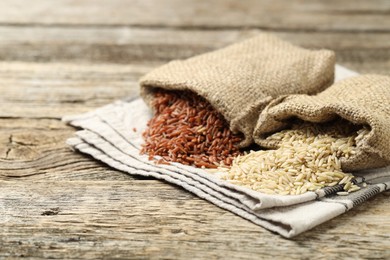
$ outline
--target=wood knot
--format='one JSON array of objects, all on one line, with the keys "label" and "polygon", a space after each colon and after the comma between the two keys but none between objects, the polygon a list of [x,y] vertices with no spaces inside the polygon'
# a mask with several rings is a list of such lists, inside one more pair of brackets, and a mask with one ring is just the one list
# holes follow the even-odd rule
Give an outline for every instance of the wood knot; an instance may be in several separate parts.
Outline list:
[{"label": "wood knot", "polygon": [[41,213],[42,216],[45,216],[58,215],[58,214],[60,211],[59,207],[55,208],[52,208]]}]

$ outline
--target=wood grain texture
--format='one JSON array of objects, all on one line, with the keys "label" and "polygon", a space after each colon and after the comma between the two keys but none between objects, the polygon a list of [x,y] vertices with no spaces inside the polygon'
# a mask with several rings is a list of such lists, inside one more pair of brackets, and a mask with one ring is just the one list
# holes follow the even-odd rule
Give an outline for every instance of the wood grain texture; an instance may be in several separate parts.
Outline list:
[{"label": "wood grain texture", "polygon": [[[111,258],[180,258],[187,259],[191,256],[204,259],[217,258],[227,255],[231,258],[237,259],[279,257],[288,255],[290,259],[301,259],[303,255],[311,259],[313,255],[320,259],[348,258],[352,259],[363,258],[385,259],[389,257],[388,244],[390,225],[390,216],[387,207],[389,196],[381,195],[369,201],[366,206],[357,208],[338,218],[316,228],[289,241],[281,238],[224,210],[220,209],[173,186],[157,181],[127,180],[115,181],[46,181],[35,181],[33,186],[27,182],[13,181],[2,182],[2,197],[3,205],[1,217],[2,229],[0,255],[25,256],[77,259],[81,257],[94,258],[104,257]],[[372,231],[376,229],[382,229],[382,236]]]},{"label": "wood grain texture", "polygon": [[385,0],[374,0],[370,1],[360,0],[355,1],[343,0],[320,1],[322,0],[308,1],[292,0],[287,2],[283,0],[247,0],[243,1],[229,0],[204,1],[190,0],[113,0],[109,1],[101,0],[86,0],[82,1],[72,0],[34,0],[34,4],[26,5],[25,0],[2,0],[0,4],[0,23],[5,24],[20,25],[31,24],[48,26],[55,25],[67,26],[72,25],[107,26],[120,25],[146,27],[198,28],[208,29],[221,28],[239,28],[246,27],[276,30],[335,31],[381,31],[390,32],[390,2]]},{"label": "wood grain texture", "polygon": [[74,114],[88,111],[116,100],[135,96],[138,92],[138,77],[153,68],[145,65],[136,66],[128,65],[124,66],[116,65],[94,65],[62,64],[12,63],[0,63],[0,91],[2,94],[0,97],[0,116],[5,117],[56,118],[58,119],[65,115]]},{"label": "wood grain texture", "polygon": [[[211,31],[199,30],[184,30],[137,28],[93,28],[79,27],[73,28],[51,27],[47,28],[37,27],[14,27],[6,26],[0,28],[0,61],[57,62],[108,63],[158,65],[173,59],[181,59],[204,53],[253,36],[261,31],[256,29],[232,30],[215,30]],[[363,73],[376,73],[389,74],[388,68],[390,61],[390,33],[345,33],[333,32],[323,33],[317,32],[313,33],[303,32],[275,32],[275,34],[299,46],[318,49],[325,48],[335,51],[339,62],[356,70]],[[132,68],[138,69],[136,65]]]},{"label": "wood grain texture", "polygon": [[59,120],[64,115],[82,113],[109,103],[115,100],[138,95],[138,80],[141,75],[170,60],[188,57],[218,48],[254,35],[261,30],[270,31],[291,42],[307,48],[327,48],[335,51],[339,63],[363,73],[371,72],[390,75],[390,2],[385,0],[367,1],[303,1],[299,0],[285,1],[249,0],[245,1],[147,0],[82,0],[31,0],[1,0],[0,8],[0,259],[30,258],[79,259],[115,258],[120,259],[221,259],[284,259],[390,259],[390,192],[379,195],[349,212],[291,240],[284,239],[190,194],[178,187],[153,179],[130,176],[114,170],[82,154],[69,150],[64,141],[76,131]]}]

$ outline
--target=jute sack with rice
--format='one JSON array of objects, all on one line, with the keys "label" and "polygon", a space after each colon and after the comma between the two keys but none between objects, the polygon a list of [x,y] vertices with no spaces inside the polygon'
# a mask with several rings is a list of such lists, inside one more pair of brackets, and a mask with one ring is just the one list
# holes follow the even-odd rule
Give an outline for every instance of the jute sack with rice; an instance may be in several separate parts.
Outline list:
[{"label": "jute sack with rice", "polygon": [[148,104],[152,107],[155,89],[174,90],[188,90],[194,92],[207,100],[217,112],[221,113],[229,124],[231,130],[235,133],[241,133],[245,136],[238,146],[243,147],[253,144],[253,131],[260,112],[272,100],[282,95],[295,93],[308,94],[315,94],[325,89],[332,84],[334,76],[335,55],[332,51],[324,50],[307,50],[293,45],[268,34],[262,34],[258,36],[216,51],[197,56],[184,60],[176,60],[152,71],[140,79],[141,95]]},{"label": "jute sack with rice", "polygon": [[341,118],[367,129],[366,134],[361,137],[356,143],[356,151],[352,156],[341,158],[341,166],[344,171],[360,170],[364,169],[382,167],[390,164],[390,77],[378,75],[362,75],[340,81],[319,94],[313,96],[305,95],[293,95],[279,98],[271,102],[263,111],[258,120],[254,134],[254,138],[256,143],[263,147],[275,149],[279,146],[278,140],[266,138],[274,133],[289,128],[296,119],[314,123],[322,123],[336,121]]}]

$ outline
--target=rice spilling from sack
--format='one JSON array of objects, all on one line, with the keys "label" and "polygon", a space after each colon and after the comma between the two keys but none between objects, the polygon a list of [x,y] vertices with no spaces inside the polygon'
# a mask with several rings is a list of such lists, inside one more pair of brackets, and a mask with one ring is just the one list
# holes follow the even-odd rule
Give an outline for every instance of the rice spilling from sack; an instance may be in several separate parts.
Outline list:
[{"label": "rice spilling from sack", "polygon": [[161,156],[157,163],[177,162],[202,168],[216,168],[221,165],[230,166],[234,157],[238,156],[240,152],[237,146],[243,139],[242,135],[232,133],[229,128],[228,124],[221,114],[214,110],[210,103],[200,96],[190,91],[175,91],[157,90],[154,94],[153,105],[155,112],[154,116],[148,123],[146,131],[143,133],[144,143],[141,153],[149,155],[149,159],[153,160],[155,156]]},{"label": "rice spilling from sack", "polygon": [[252,151],[242,156],[235,158],[230,168],[221,167],[218,169],[224,173],[223,178],[235,184],[247,187],[253,190],[269,194],[292,195],[297,195],[302,194],[308,191],[314,191],[327,186],[343,185],[343,191],[337,194],[345,195],[361,188],[353,183],[353,175],[349,173],[344,173],[341,168],[340,159],[349,157],[354,155],[356,146],[364,135],[368,133],[368,129],[356,126],[344,121],[330,124],[295,123],[290,129],[281,131],[271,135],[267,139],[271,141],[278,141],[278,149],[272,150]]}]

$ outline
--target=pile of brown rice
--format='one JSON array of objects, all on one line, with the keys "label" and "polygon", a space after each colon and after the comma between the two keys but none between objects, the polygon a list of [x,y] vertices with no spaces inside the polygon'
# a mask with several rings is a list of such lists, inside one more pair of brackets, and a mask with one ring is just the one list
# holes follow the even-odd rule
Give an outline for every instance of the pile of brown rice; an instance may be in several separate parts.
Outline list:
[{"label": "pile of brown rice", "polygon": [[257,191],[269,194],[292,195],[302,194],[308,191],[313,191],[328,186],[343,185],[344,192],[339,192],[339,195],[345,195],[361,188],[353,183],[353,175],[342,171],[340,161],[343,157],[347,158],[355,153],[356,144],[368,130],[360,127],[359,130],[354,126],[345,122],[338,122],[340,123],[324,125],[304,123],[297,123],[290,129],[275,133],[266,139],[280,142],[278,149],[274,150],[252,151],[243,156],[239,156],[234,159],[232,167],[228,168],[222,167],[218,169],[224,173],[223,178],[235,184],[247,187]]},{"label": "pile of brown rice", "polygon": [[143,134],[145,142],[141,151],[142,154],[148,154],[151,161],[156,156],[162,156],[158,163],[175,162],[205,168],[216,168],[221,165],[230,166],[234,157],[238,156],[240,152],[237,145],[242,139],[241,135],[233,134],[229,129],[229,125],[220,113],[214,110],[212,106],[203,98],[192,92],[184,91],[173,91],[157,90],[154,97],[153,106],[155,110],[155,114],[152,119],[148,122],[148,128]]}]

